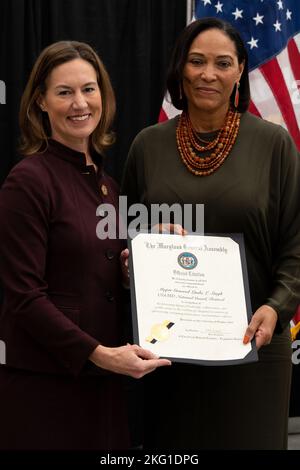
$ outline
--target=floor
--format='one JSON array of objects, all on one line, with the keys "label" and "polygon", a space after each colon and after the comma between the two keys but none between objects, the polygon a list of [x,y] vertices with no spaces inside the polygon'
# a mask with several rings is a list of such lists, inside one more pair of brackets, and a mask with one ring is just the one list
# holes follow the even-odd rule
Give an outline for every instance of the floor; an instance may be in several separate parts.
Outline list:
[{"label": "floor", "polygon": [[288,450],[300,450],[300,417],[292,417],[290,418],[289,419],[289,427],[288,446]]}]

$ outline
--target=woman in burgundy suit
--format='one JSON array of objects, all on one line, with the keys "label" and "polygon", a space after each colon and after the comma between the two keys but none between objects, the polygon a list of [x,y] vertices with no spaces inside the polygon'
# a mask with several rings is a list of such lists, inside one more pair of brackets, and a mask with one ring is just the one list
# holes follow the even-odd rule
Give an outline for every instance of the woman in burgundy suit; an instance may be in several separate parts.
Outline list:
[{"label": "woman in burgundy suit", "polygon": [[111,203],[118,209],[118,195],[116,183],[103,172],[103,153],[112,142],[112,136],[109,130],[114,116],[115,106],[114,94],[106,70],[96,53],[86,43],[72,42],[56,42],[41,53],[33,69],[21,102],[20,118],[23,160],[11,171],[0,192],[0,277],[4,290],[4,300],[0,317],[0,338],[6,346],[6,364],[0,366],[0,449],[123,449],[129,446],[125,403],[121,374],[138,378],[161,366],[171,364],[136,345],[122,345],[122,282],[126,281],[125,260],[122,241],[117,239],[99,239],[96,234],[97,222],[96,209],[102,203]]}]

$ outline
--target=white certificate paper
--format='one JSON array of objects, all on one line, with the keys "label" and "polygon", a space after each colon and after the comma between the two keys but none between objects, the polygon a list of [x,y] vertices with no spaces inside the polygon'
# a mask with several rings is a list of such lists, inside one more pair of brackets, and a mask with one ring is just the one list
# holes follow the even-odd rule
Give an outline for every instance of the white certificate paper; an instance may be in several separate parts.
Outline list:
[{"label": "white certificate paper", "polygon": [[243,237],[239,234],[221,236],[175,235],[140,233],[130,241],[130,268],[134,340],[143,347],[152,351],[161,357],[166,357],[176,362],[189,362],[210,365],[230,364],[257,361],[255,341],[244,346],[243,338],[251,316],[251,309]]}]

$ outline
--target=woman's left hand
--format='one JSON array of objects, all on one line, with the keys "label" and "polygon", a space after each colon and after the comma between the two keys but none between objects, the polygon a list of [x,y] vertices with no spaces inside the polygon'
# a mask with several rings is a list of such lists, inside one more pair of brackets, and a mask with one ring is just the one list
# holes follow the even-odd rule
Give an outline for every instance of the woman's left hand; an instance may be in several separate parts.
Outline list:
[{"label": "woman's left hand", "polygon": [[122,278],[124,287],[128,287],[129,285],[129,268],[128,264],[129,252],[128,247],[121,252],[120,257],[121,266],[122,274]]},{"label": "woman's left hand", "polygon": [[261,346],[269,344],[271,341],[278,318],[277,312],[271,307],[267,305],[263,305],[257,309],[252,318],[245,333],[243,343],[246,344],[250,342],[255,335],[256,345],[258,350]]}]

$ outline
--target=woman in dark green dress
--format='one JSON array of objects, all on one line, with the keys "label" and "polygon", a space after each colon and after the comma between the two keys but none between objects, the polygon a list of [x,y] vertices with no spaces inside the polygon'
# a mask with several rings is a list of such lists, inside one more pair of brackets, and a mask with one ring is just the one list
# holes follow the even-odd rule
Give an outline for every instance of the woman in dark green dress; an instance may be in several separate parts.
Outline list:
[{"label": "woman in dark green dress", "polygon": [[253,116],[247,112],[250,98],[246,50],[239,35],[231,25],[217,19],[205,18],[188,25],[178,39],[171,62],[167,83],[172,102],[183,114],[162,124],[155,125],[143,130],[133,142],[125,169],[122,192],[128,196],[128,205],[141,201],[149,207],[154,203],[204,204],[205,233],[244,233],[253,317],[243,339],[245,343],[255,338],[260,361],[251,364],[219,367],[207,367],[175,363],[169,370],[158,370],[144,381],[145,388],[144,447],[178,449],[285,449],[287,445],[287,430],[291,369],[291,346],[289,324],[300,298],[300,176],[299,155],[288,133],[281,127]]}]

